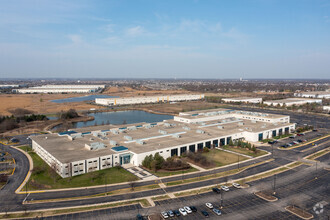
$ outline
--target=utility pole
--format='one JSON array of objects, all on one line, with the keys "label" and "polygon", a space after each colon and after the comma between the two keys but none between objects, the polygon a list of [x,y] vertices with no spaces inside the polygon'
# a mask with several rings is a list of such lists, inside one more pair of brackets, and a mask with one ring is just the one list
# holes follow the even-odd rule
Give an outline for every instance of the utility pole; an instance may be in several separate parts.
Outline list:
[{"label": "utility pole", "polygon": [[274,174],[274,177],[273,182],[274,180],[273,185],[273,195],[277,194],[276,193],[276,174]]},{"label": "utility pole", "polygon": [[274,158],[274,153],[273,148],[274,144],[271,144],[272,148],[272,158]]},{"label": "utility pole", "polygon": [[239,161],[240,163],[239,158],[239,154],[238,157],[238,171],[239,169]]},{"label": "utility pole", "polygon": [[316,168],[315,179],[319,178],[317,176],[317,160],[316,163]]},{"label": "utility pole", "polygon": [[107,186],[106,175],[105,178],[105,195],[107,195]]}]

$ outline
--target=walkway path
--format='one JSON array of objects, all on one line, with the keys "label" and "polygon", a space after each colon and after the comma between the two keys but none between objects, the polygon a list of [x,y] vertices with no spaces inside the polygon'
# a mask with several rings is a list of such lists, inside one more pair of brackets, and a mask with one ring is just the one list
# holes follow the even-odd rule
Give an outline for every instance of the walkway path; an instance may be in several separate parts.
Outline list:
[{"label": "walkway path", "polygon": [[216,148],[216,149],[225,151],[226,152],[232,153],[238,155],[245,157],[247,157],[251,159],[255,157],[253,157],[245,154],[243,154],[233,151],[228,150],[221,148]]},{"label": "walkway path", "polygon": [[159,178],[149,172],[137,166],[135,166],[131,164],[126,164],[122,167],[134,175],[143,180],[155,180]]}]

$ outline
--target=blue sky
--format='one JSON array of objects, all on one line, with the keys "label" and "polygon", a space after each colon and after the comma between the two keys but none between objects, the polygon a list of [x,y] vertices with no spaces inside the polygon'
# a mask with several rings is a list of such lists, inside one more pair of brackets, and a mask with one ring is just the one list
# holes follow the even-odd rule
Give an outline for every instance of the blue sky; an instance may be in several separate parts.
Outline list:
[{"label": "blue sky", "polygon": [[0,0],[0,78],[11,77],[67,77],[82,78],[86,77],[127,78],[212,78],[220,79],[229,78],[330,78],[330,0],[182,0],[165,1],[147,0],[103,0],[93,1],[79,0],[75,1],[39,0],[9,0]]}]

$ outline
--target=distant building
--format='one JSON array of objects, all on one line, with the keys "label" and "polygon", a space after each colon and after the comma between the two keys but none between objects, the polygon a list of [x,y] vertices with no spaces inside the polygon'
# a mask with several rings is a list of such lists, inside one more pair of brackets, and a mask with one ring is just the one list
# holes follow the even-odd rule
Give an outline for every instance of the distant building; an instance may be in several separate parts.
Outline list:
[{"label": "distant building", "polygon": [[323,106],[323,110],[329,112],[330,112],[330,106]]},{"label": "distant building", "polygon": [[9,88],[20,87],[20,85],[6,84],[0,84],[0,88]]},{"label": "distant building", "polygon": [[183,112],[171,119],[156,123],[141,123],[121,125],[108,125],[79,128],[56,134],[47,134],[34,136],[30,136],[33,150],[63,178],[104,169],[120,165],[130,164],[135,166],[139,166],[147,155],[159,153],[165,159],[175,155],[180,156],[187,152],[195,152],[202,151],[204,147],[210,148],[226,145],[232,141],[243,140],[254,142],[293,132],[295,129],[295,124],[290,122],[290,117],[285,115],[271,114],[225,109],[213,109],[207,110],[187,112]]},{"label": "distant building", "polygon": [[166,102],[189,101],[194,100],[204,99],[204,94],[181,94],[179,95],[173,95],[153,96],[134,97],[116,98],[96,98],[94,103],[107,106],[121,105],[140,104]]},{"label": "distant building", "polygon": [[236,98],[223,98],[222,100],[225,102],[236,102],[251,103],[260,103],[262,102],[262,98],[258,98],[244,97],[238,97]]},{"label": "distant building", "polygon": [[322,98],[329,99],[330,97],[330,91],[315,91],[311,92],[306,92],[294,93],[294,96],[298,97],[311,98],[315,98],[324,99]]},{"label": "distant building", "polygon": [[298,98],[289,98],[285,99],[277,100],[272,100],[264,101],[263,103],[267,105],[271,105],[276,106],[278,105],[283,106],[285,103],[285,106],[299,105],[303,105],[309,103],[313,103],[322,104],[322,99],[316,99]]},{"label": "distant building", "polygon": [[101,89],[105,88],[105,85],[84,85],[81,84],[77,85],[45,85],[38,87],[33,87],[21,89],[13,89],[13,92],[18,93],[90,93],[99,91]]}]

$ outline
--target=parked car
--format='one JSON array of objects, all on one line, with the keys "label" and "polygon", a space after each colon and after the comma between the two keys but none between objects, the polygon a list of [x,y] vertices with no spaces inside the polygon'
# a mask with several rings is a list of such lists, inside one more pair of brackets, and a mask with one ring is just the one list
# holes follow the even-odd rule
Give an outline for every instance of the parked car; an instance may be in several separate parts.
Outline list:
[{"label": "parked car", "polygon": [[184,207],[185,211],[189,214],[192,213],[192,209],[191,211],[190,207],[186,206]]},{"label": "parked car", "polygon": [[186,216],[188,214],[184,208],[179,208],[179,212],[184,216]]},{"label": "parked car", "polygon": [[181,216],[180,212],[177,210],[173,210],[174,214],[178,217]]},{"label": "parked car", "polygon": [[294,139],[295,137],[296,136],[291,136],[288,138]]},{"label": "parked car", "polygon": [[237,183],[232,183],[233,187],[237,188],[241,188],[241,185]]},{"label": "parked car", "polygon": [[207,211],[203,210],[201,212],[205,217],[209,217],[209,215]]},{"label": "parked car", "polygon": [[174,213],[171,209],[170,211],[169,209],[168,214],[170,217],[174,217]]},{"label": "parked car", "polygon": [[140,214],[139,213],[136,217],[136,220],[143,220],[144,219],[142,215]]},{"label": "parked car", "polygon": [[212,188],[212,191],[219,194],[221,193],[220,189],[215,187],[216,188]]},{"label": "parked car", "polygon": [[294,144],[299,144],[299,142],[297,141],[293,141]]},{"label": "parked car", "polygon": [[190,206],[190,208],[193,212],[197,212],[197,208],[194,206]]},{"label": "parked car", "polygon": [[289,146],[285,145],[280,146],[283,148],[287,148]]},{"label": "parked car", "polygon": [[296,135],[300,136],[304,136],[306,134],[302,133],[300,133]]},{"label": "parked car", "polygon": [[219,216],[220,214],[221,216],[221,211],[218,209],[214,208],[213,211],[215,214]]},{"label": "parked car", "polygon": [[300,139],[298,139],[297,142],[301,143],[304,142]]},{"label": "parked car", "polygon": [[18,143],[20,141],[16,138],[12,138],[9,140],[13,143]]},{"label": "parked car", "polygon": [[307,142],[307,140],[305,139],[303,139],[302,142]]},{"label": "parked car", "polygon": [[206,207],[207,207],[211,209],[213,209],[213,205],[210,203],[205,203]]},{"label": "parked car", "polygon": [[225,191],[229,191],[229,187],[225,186],[226,185],[221,185],[221,189]]},{"label": "parked car", "polygon": [[288,143],[285,145],[288,147],[292,146],[292,144]]},{"label": "parked car", "polygon": [[315,132],[319,131],[316,129],[311,130],[314,132]]},{"label": "parked car", "polygon": [[162,212],[161,213],[162,217],[165,219],[169,218],[168,213],[164,211]]}]

